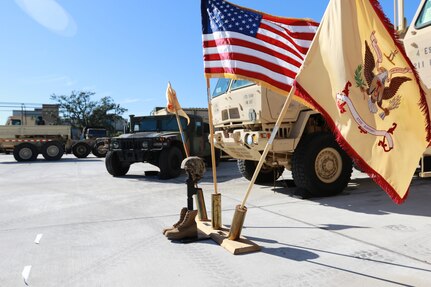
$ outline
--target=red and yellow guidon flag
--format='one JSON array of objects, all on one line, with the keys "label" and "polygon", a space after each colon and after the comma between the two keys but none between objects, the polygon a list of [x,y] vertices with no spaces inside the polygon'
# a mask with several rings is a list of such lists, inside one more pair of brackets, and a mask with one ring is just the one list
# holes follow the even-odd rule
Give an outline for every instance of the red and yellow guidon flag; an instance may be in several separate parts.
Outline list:
[{"label": "red and yellow guidon flag", "polygon": [[166,92],[167,106],[166,108],[169,113],[174,113],[187,119],[189,125],[190,119],[186,113],[184,112],[179,103],[176,94],[175,90],[174,90],[171,85],[169,81],[168,84]]},{"label": "red and yellow guidon flag", "polygon": [[339,142],[361,169],[368,173],[371,178],[384,189],[396,203],[402,203],[408,194],[409,186],[420,159],[430,140],[430,118],[425,94],[421,88],[418,77],[401,44],[395,40],[392,27],[376,0],[331,0],[295,82],[296,95],[323,114],[331,127]]}]

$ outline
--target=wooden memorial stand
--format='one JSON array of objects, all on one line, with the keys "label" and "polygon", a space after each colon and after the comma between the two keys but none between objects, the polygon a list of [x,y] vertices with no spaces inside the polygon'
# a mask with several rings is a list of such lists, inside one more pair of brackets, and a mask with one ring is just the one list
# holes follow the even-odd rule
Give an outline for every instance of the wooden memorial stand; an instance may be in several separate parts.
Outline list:
[{"label": "wooden memorial stand", "polygon": [[246,238],[242,236],[237,240],[232,240],[228,239],[229,229],[223,226],[222,226],[220,230],[213,229],[212,226],[211,221],[202,221],[196,218],[198,233],[199,231],[208,236],[217,243],[228,251],[234,255],[244,254],[247,253],[256,252],[261,250],[260,246],[259,246]]}]

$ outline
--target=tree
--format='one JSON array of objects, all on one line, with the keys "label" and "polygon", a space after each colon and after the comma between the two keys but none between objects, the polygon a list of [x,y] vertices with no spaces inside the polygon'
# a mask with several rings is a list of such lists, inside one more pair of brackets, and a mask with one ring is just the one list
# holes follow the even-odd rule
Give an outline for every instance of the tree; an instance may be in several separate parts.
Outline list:
[{"label": "tree", "polygon": [[58,103],[60,108],[60,112],[64,120],[71,123],[71,125],[80,129],[91,126],[94,127],[104,127],[113,132],[115,122],[122,119],[121,115],[128,110],[115,103],[111,97],[104,97],[97,101],[90,100],[95,94],[94,92],[84,91],[76,92],[78,91],[72,91],[70,96],[53,94],[50,98]]}]

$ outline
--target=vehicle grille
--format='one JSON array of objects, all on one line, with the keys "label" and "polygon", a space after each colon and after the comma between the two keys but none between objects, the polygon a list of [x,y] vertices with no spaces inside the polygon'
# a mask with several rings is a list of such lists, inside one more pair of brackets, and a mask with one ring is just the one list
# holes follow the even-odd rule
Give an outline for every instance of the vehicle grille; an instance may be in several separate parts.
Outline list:
[{"label": "vehicle grille", "polygon": [[240,118],[240,114],[238,108],[232,108],[228,110],[227,109],[223,110],[222,111],[222,120],[233,119],[238,119]]},{"label": "vehicle grille", "polygon": [[230,120],[231,119],[236,119],[240,118],[240,116],[238,108],[233,108],[229,109]]},{"label": "vehicle grille", "polygon": [[121,139],[123,140],[118,140],[118,141],[120,145],[120,149],[126,150],[133,149],[142,149],[142,145],[143,141],[142,139]]}]

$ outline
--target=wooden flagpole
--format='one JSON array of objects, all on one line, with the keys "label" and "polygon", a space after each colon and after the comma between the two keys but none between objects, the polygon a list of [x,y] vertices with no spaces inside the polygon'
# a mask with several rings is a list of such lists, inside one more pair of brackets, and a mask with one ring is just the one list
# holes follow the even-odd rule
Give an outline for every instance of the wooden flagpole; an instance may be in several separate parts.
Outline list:
[{"label": "wooden flagpole", "polygon": [[214,194],[218,194],[217,186],[216,165],[215,153],[214,140],[214,132],[213,119],[212,108],[210,90],[210,82],[208,78],[206,80],[207,85],[207,89],[208,109],[209,120],[210,136],[210,143],[211,151],[212,167],[214,186]]},{"label": "wooden flagpole", "polygon": [[246,202],[253,186],[258,175],[264,162],[275,137],[277,134],[279,128],[287,112],[294,93],[295,93],[295,89],[293,86],[292,88],[288,95],[286,99],[283,107],[278,118],[271,134],[270,138],[267,143],[261,156],[259,161],[252,178],[249,183],[246,194],[242,202],[241,207],[242,208],[244,208]]},{"label": "wooden flagpole", "polygon": [[237,205],[235,211],[228,237],[229,240],[238,240],[240,237],[247,210],[245,206],[247,200],[250,194],[252,188],[259,173],[268,153],[271,146],[281,124],[286,114],[296,88],[292,87],[291,91],[289,93],[271,134],[271,136],[267,143],[261,156],[252,178],[249,183],[246,193],[241,205]]},{"label": "wooden flagpole", "polygon": [[215,154],[214,139],[214,132],[213,119],[211,99],[210,85],[210,81],[207,77],[206,81],[207,87],[208,114],[209,116],[210,139],[211,155],[212,169],[214,188],[214,192],[212,195],[212,214],[211,221],[213,229],[221,229],[222,225],[221,216],[221,194],[218,193],[217,185],[216,162]]},{"label": "wooden flagpole", "polygon": [[178,126],[180,131],[181,137],[183,144],[184,149],[186,154],[186,157],[188,157],[190,156],[189,153],[186,143],[184,134],[181,123],[178,113],[178,112],[175,108],[175,113]]}]

